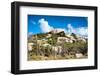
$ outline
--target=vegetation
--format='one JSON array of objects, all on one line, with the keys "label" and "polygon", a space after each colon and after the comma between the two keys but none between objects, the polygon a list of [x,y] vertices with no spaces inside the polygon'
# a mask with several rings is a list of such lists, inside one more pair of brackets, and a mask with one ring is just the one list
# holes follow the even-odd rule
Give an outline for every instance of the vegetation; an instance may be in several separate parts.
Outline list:
[{"label": "vegetation", "polygon": [[[64,32],[59,32],[61,33],[57,33],[55,34],[51,33],[51,37],[47,38],[45,37],[49,34],[47,33],[43,34],[43,33],[35,35],[29,38],[28,39],[28,43],[31,42],[35,44],[36,45],[32,45],[32,50],[30,51],[28,51],[28,60],[51,60],[66,59],[77,59],[78,57],[77,58],[76,54],[82,54],[82,57],[79,58],[86,58],[87,58],[88,48],[88,43],[86,39],[86,42],[85,42],[81,40],[82,41],[77,41],[78,38],[77,37],[73,32],[71,35],[75,40],[76,38],[76,42],[75,43],[67,42],[58,43],[57,40],[58,37],[63,37],[68,38],[67,35],[66,37]],[[44,43],[41,45],[36,41],[40,40],[43,41],[41,40],[45,38],[46,39],[46,43]],[[44,46],[42,45],[47,44],[49,45]],[[54,49],[55,48],[57,49]]]},{"label": "vegetation", "polygon": [[76,40],[77,38],[76,34],[72,33],[71,36],[73,36]]}]

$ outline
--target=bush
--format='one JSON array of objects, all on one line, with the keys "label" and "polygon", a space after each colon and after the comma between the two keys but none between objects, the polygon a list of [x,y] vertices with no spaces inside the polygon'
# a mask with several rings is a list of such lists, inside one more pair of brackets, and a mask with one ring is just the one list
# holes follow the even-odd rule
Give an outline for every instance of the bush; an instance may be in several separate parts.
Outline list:
[{"label": "bush", "polygon": [[79,53],[86,54],[88,50],[88,44],[84,42],[78,42],[76,43],[64,43],[64,48],[67,48],[68,52],[72,52]]}]

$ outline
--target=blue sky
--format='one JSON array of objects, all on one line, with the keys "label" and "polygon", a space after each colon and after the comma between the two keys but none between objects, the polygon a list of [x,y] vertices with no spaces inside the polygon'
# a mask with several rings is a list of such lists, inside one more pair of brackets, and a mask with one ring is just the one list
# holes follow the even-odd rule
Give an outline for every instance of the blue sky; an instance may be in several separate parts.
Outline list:
[{"label": "blue sky", "polygon": [[28,15],[28,34],[32,34],[43,33],[48,32],[54,29],[58,29],[63,30],[67,33],[72,33],[73,32],[77,34],[87,35],[88,23],[88,18],[87,17],[83,17],[71,16],[53,16],[49,15],[51,16],[43,15]]}]

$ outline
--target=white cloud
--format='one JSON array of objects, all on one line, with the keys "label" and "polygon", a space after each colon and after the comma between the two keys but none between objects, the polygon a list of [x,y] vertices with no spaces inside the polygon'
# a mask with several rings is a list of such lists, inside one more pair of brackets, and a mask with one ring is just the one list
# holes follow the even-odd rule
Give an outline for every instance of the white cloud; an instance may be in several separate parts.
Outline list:
[{"label": "white cloud", "polygon": [[39,20],[41,30],[43,31],[41,32],[47,33],[45,32],[49,32],[54,29],[53,27],[49,25],[47,21],[43,18]]},{"label": "white cloud", "polygon": [[87,37],[88,33],[88,28],[84,27],[75,28],[70,24],[67,25],[68,31],[68,33],[73,33],[81,35],[86,35]]},{"label": "white cloud", "polygon": [[55,28],[49,25],[48,22],[49,21],[47,21],[43,18],[38,21],[40,25],[40,27],[43,33],[50,32],[52,30],[57,29],[59,31],[64,31],[66,33],[74,33],[80,35],[86,35],[87,37],[88,33],[88,28],[84,27],[75,28],[70,24],[67,25],[68,30],[64,28]]},{"label": "white cloud", "polygon": [[64,31],[66,33],[67,32],[66,29],[62,28],[55,28],[49,25],[48,22],[47,20],[46,22],[46,20],[42,18],[42,19],[39,20],[40,26],[40,27],[42,31],[42,32],[46,33],[44,32],[50,32],[50,31],[55,29],[59,31]]},{"label": "white cloud", "polygon": [[32,35],[33,33],[34,32],[29,32],[28,35]]},{"label": "white cloud", "polygon": [[73,26],[70,24],[67,25],[68,31],[68,33],[76,33],[75,27],[74,29]]},{"label": "white cloud", "polygon": [[77,29],[77,34],[84,35],[86,35],[87,37],[88,33],[88,29],[84,27],[81,27]]},{"label": "white cloud", "polygon": [[68,29],[71,29],[72,31],[73,28],[71,24],[69,24],[67,25]]},{"label": "white cloud", "polygon": [[65,31],[63,32],[67,33],[67,30],[63,28],[56,28],[59,32],[61,31]]},{"label": "white cloud", "polygon": [[34,21],[30,21],[33,23],[31,24],[36,24],[36,22]]}]

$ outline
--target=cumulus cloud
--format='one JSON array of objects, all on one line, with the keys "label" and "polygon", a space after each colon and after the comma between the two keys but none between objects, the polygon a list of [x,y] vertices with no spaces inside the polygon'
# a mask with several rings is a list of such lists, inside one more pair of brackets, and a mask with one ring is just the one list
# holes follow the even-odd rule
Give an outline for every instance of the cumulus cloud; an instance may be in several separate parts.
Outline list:
[{"label": "cumulus cloud", "polygon": [[76,33],[75,27],[74,29],[73,26],[70,24],[67,25],[68,31],[68,33]]},{"label": "cumulus cloud", "polygon": [[88,29],[86,27],[82,27],[77,29],[77,34],[82,35],[83,35],[87,36],[88,34]]},{"label": "cumulus cloud", "polygon": [[53,27],[48,24],[48,21],[47,21],[43,18],[38,21],[40,23],[40,27],[42,31],[42,32],[47,33],[45,32],[49,32],[54,29]]},{"label": "cumulus cloud", "polygon": [[43,18],[38,21],[40,25],[40,27],[43,33],[50,32],[52,30],[57,29],[59,31],[64,31],[66,33],[74,33],[79,35],[83,35],[87,36],[88,34],[88,28],[87,27],[83,27],[75,28],[70,24],[67,25],[67,29],[65,28],[55,28],[50,25],[49,25],[48,21],[47,21]]},{"label": "cumulus cloud", "polygon": [[73,29],[73,28],[71,24],[69,24],[67,25],[68,29],[74,30]]},{"label": "cumulus cloud", "polygon": [[68,24],[67,27],[68,29],[68,33],[74,33],[80,35],[86,35],[87,37],[88,33],[88,28],[87,27],[83,27],[75,28],[70,24]]}]

